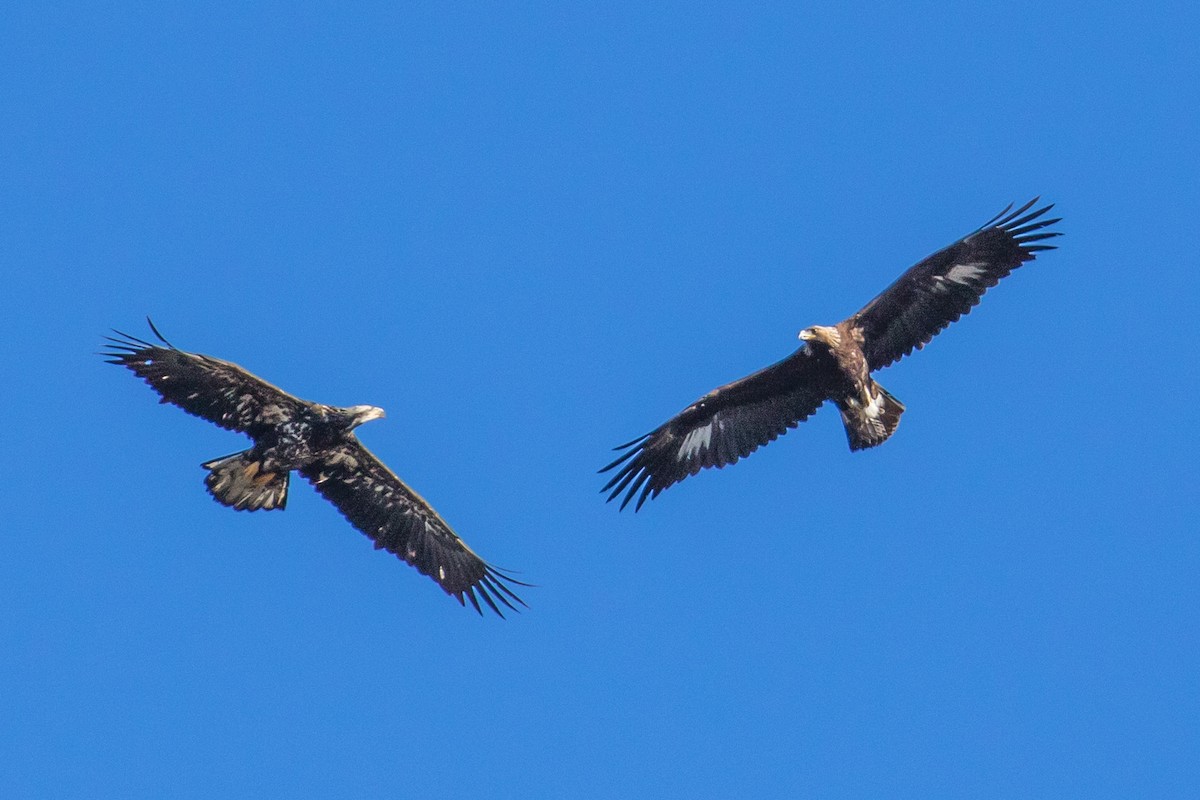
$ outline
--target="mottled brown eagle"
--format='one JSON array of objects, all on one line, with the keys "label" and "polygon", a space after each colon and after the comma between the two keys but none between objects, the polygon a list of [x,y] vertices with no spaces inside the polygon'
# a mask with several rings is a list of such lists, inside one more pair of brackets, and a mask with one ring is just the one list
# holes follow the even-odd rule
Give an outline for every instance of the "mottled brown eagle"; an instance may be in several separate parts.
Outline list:
[{"label": "mottled brown eagle", "polygon": [[786,359],[707,394],[655,430],[615,449],[627,451],[599,472],[620,467],[604,487],[610,501],[625,491],[622,509],[637,495],[636,510],[667,488],[706,467],[723,467],[767,444],[808,418],[828,399],[839,408],[852,452],[878,445],[893,435],[905,407],[869,375],[927,344],[937,334],[977,304],[985,291],[1038,253],[1055,247],[1037,243],[1061,234],[1043,229],[1061,220],[1042,218],[1052,205],[1030,211],[1038,197],[1013,211],[1011,205],[968,236],[917,263],[854,315],[833,326],[810,326],[798,334],[804,344]]},{"label": "mottled brown eagle", "polygon": [[515,611],[514,603],[525,605],[507,584],[526,585],[485,562],[466,545],[435,510],[364,447],[353,432],[361,424],[384,416],[383,409],[365,404],[342,408],[300,400],[232,363],[209,356],[181,351],[170,344],[150,322],[151,329],[163,347],[117,331],[105,346],[108,362],[130,369],[170,403],[226,429],[245,434],[253,440],[252,448],[204,463],[206,489],[219,502],[240,511],[285,509],[291,470],[297,470],[358,529],[374,541],[376,549],[386,549],[431,578],[464,606],[467,599],[482,614],[480,600],[503,618],[500,604]]}]

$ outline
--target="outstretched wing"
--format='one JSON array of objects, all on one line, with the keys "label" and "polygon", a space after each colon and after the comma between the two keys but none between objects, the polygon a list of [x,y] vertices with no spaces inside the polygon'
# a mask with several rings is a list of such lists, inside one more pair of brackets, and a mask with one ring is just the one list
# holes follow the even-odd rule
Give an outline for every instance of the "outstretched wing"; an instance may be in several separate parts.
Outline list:
[{"label": "outstretched wing", "polygon": [[608,502],[625,492],[621,510],[637,495],[636,512],[648,498],[657,497],[663,490],[706,467],[721,467],[733,463],[780,436],[814,413],[831,393],[830,375],[806,345],[787,358],[751,375],[710,392],[654,431],[616,448],[627,452],[599,472],[605,472],[621,466],[601,491],[611,491]]},{"label": "outstretched wing", "polygon": [[1035,198],[1010,214],[1011,205],[972,234],[919,262],[847,321],[862,332],[864,343],[862,349],[872,371],[893,363],[916,349],[921,349],[938,333],[970,310],[987,290],[1025,262],[1033,260],[1038,251],[1054,249],[1053,245],[1035,244],[1061,233],[1041,230],[1061,220],[1041,218],[1053,204],[1026,213],[1039,199]]},{"label": "outstretched wing", "polygon": [[334,504],[352,525],[372,539],[377,549],[386,549],[434,580],[442,589],[465,605],[464,597],[481,613],[480,598],[498,615],[504,616],[496,601],[515,611],[514,603],[526,605],[506,584],[526,585],[485,562],[466,545],[428,503],[394,474],[353,436],[325,453],[323,459],[300,470],[322,496]]},{"label": "outstretched wing", "polygon": [[151,329],[164,346],[156,345],[116,330],[117,337],[107,337],[106,351],[100,355],[110,356],[108,363],[126,367],[140,377],[161,396],[161,402],[174,404],[189,413],[212,422],[225,429],[246,433],[253,437],[297,414],[307,403],[231,363],[208,356],[180,351],[167,342],[150,321]]}]

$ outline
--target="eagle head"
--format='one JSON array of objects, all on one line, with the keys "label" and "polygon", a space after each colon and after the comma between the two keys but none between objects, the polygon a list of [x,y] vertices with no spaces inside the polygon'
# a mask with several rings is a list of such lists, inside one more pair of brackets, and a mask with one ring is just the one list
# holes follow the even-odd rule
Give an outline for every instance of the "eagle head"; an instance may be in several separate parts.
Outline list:
[{"label": "eagle head", "polygon": [[836,348],[840,343],[840,333],[835,327],[825,326],[811,326],[802,330],[798,335],[799,339],[806,342],[818,342],[830,348]]},{"label": "eagle head", "polygon": [[381,408],[369,405],[357,405],[338,410],[343,414],[346,421],[346,429],[351,430],[368,421],[385,417],[385,411]]}]

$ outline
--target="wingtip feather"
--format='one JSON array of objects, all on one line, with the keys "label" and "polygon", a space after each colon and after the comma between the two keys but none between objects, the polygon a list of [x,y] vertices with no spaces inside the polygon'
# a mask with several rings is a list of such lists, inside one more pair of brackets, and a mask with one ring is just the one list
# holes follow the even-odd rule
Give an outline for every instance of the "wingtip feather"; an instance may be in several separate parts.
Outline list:
[{"label": "wingtip feather", "polygon": [[154,335],[164,344],[172,349],[176,349],[160,332],[153,322],[149,315],[147,315],[146,320]]}]

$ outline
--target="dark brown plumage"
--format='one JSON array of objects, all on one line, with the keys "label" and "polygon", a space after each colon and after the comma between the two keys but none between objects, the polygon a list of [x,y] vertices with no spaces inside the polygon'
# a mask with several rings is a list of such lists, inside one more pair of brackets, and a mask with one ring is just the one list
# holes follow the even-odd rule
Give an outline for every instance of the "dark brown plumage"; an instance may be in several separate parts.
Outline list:
[{"label": "dark brown plumage", "polygon": [[334,407],[300,400],[230,362],[176,349],[149,323],[163,347],[119,332],[106,345],[110,363],[128,368],[150,385],[162,400],[226,429],[246,434],[255,442],[250,449],[204,463],[206,488],[218,502],[242,511],[285,509],[290,472],[296,469],[379,549],[386,549],[434,580],[446,593],[482,612],[480,600],[501,617],[500,605],[516,610],[514,603],[524,605],[508,584],[526,585],[483,561],[454,532],[435,510],[363,446],[352,431],[360,424],[384,416],[382,409],[371,406]]},{"label": "dark brown plumage", "polygon": [[1011,205],[968,236],[917,263],[857,313],[834,326],[811,326],[799,334],[806,344],[778,363],[710,392],[653,431],[615,449],[627,451],[600,471],[617,470],[601,491],[609,493],[609,502],[623,493],[622,509],[637,497],[635,510],[670,486],[706,467],[721,467],[736,462],[811,416],[828,399],[838,406],[852,451],[872,447],[891,437],[905,408],[869,375],[924,347],[936,334],[968,312],[992,286],[1039,252],[1055,246],[1038,243],[1061,234],[1043,230],[1061,219],[1042,219],[1052,204],[1032,211],[1037,198],[1011,212]]}]

